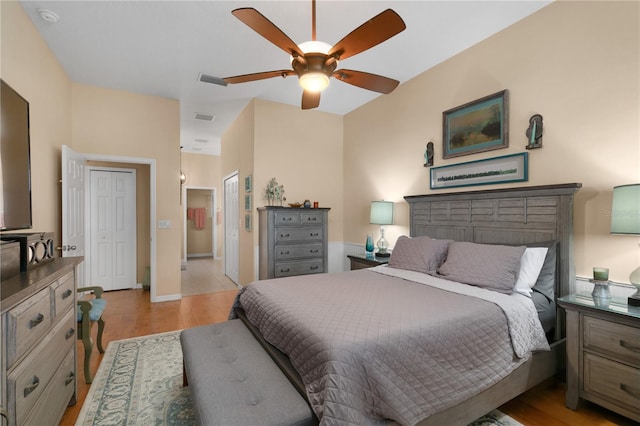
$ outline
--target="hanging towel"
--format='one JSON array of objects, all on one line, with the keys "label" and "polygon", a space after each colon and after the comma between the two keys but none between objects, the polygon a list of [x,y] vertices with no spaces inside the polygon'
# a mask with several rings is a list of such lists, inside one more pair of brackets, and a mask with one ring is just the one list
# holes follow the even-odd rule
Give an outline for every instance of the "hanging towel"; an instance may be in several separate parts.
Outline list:
[{"label": "hanging towel", "polygon": [[188,209],[187,207],[187,220],[193,220],[194,216],[194,209],[189,207]]},{"label": "hanging towel", "polygon": [[194,211],[194,223],[195,229],[204,229],[206,224],[206,209],[204,208],[195,208]]}]

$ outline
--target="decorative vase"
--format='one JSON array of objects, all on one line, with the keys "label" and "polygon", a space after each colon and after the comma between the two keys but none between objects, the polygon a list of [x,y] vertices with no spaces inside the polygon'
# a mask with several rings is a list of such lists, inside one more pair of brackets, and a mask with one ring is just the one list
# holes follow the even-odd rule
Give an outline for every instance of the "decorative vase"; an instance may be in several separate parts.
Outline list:
[{"label": "decorative vase", "polygon": [[367,235],[365,247],[367,257],[373,257],[374,255],[374,249],[373,240],[371,235]]}]

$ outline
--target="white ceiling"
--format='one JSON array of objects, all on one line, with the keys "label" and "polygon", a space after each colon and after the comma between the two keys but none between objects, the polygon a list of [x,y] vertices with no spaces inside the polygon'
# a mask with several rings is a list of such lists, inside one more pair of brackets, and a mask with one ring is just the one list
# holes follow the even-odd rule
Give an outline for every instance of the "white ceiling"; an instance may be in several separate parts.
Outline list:
[{"label": "white ceiling", "polygon": [[[184,151],[219,155],[221,136],[252,97],[299,106],[302,93],[295,77],[276,78],[224,87],[198,82],[199,73],[220,77],[291,68],[287,54],[260,36],[232,15],[231,10],[241,7],[254,7],[279,27],[297,44],[311,39],[311,0],[280,1],[73,1],[21,0],[23,7],[73,82],[181,100],[181,143]],[[332,45],[361,24],[387,8],[393,8],[405,21],[407,29],[389,40],[340,63],[340,67],[375,73],[404,82],[547,5],[551,1],[411,1],[317,0],[317,39]],[[343,115],[381,95],[332,79],[329,88],[322,93],[319,110]],[[43,20],[38,13],[39,9],[51,10],[60,17],[56,24]],[[213,123],[194,120],[195,113],[214,115]]]}]

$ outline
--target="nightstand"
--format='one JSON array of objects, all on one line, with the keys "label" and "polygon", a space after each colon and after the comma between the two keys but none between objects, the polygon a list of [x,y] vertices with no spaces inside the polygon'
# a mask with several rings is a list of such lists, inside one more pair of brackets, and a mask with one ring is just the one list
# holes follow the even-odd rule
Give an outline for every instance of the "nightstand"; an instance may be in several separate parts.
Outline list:
[{"label": "nightstand", "polygon": [[629,306],[625,299],[613,297],[608,304],[596,303],[590,293],[568,295],[558,299],[558,304],[566,310],[567,360],[567,383],[566,404],[568,408],[577,409],[580,399],[588,400],[632,419],[640,422],[640,308]]},{"label": "nightstand", "polygon": [[385,264],[389,262],[390,257],[375,257],[371,258],[364,255],[346,255],[350,260],[350,269],[353,270],[368,268]]}]

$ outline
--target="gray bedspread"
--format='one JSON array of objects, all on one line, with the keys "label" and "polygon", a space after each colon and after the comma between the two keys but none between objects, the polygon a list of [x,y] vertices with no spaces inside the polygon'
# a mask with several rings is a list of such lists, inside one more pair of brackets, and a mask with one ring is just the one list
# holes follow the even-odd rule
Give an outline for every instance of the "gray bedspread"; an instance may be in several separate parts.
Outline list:
[{"label": "gray bedspread", "polygon": [[[366,424],[388,419],[404,424],[414,424],[434,413],[452,406],[486,389],[507,375],[528,358],[531,351],[549,349],[534,309],[529,309],[526,302],[508,303],[508,295],[499,295],[504,301],[489,301],[428,285],[431,280],[441,287],[468,286],[418,274],[423,282],[412,281],[411,274],[400,279],[392,269],[374,268],[382,271],[364,270],[283,278],[256,282],[242,289],[233,307],[243,307],[248,318],[261,332],[267,341],[288,355],[303,380],[310,403],[322,424]],[[537,321],[540,330],[526,330]],[[498,304],[508,305],[509,317]]]}]

